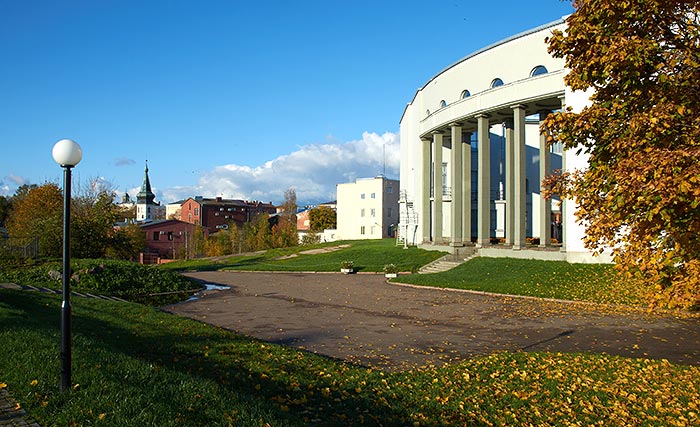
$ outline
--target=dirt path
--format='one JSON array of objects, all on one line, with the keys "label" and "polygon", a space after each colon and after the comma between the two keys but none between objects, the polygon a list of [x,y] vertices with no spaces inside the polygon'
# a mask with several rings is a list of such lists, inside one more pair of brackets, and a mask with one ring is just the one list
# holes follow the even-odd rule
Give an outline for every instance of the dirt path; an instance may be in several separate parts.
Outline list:
[{"label": "dirt path", "polygon": [[700,365],[700,320],[657,316],[639,311],[598,306],[400,286],[387,284],[382,275],[361,274],[357,275],[288,273],[197,272],[188,275],[204,282],[230,286],[229,290],[207,292],[198,300],[167,307],[166,311],[192,318],[264,340],[295,347],[368,366],[396,369],[441,364],[502,350],[514,351],[601,352],[632,357],[664,358],[677,363]]}]

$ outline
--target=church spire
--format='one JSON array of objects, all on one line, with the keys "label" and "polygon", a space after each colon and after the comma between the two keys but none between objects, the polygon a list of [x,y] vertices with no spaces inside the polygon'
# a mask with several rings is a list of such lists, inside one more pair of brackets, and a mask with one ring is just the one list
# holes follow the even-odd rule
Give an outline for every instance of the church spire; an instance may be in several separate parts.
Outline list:
[{"label": "church spire", "polygon": [[152,192],[151,187],[150,181],[148,173],[149,171],[148,167],[148,163],[146,160],[146,165],[145,170],[144,177],[142,185],[141,190],[137,195],[137,204],[153,204],[155,197],[154,193]]},{"label": "church spire", "polygon": [[154,203],[155,195],[152,191],[149,177],[148,160],[146,162],[145,172],[141,189],[136,198],[137,212],[137,221],[150,220],[153,214],[151,207],[157,205]]}]

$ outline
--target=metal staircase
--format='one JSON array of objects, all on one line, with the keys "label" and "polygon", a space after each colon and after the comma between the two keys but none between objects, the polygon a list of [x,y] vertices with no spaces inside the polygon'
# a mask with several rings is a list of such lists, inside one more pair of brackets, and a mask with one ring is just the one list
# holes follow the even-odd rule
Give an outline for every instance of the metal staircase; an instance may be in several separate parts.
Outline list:
[{"label": "metal staircase", "polygon": [[405,247],[416,245],[416,233],[418,226],[418,215],[415,209],[413,200],[409,198],[406,190],[401,190],[399,198],[399,222],[396,234],[396,245]]}]

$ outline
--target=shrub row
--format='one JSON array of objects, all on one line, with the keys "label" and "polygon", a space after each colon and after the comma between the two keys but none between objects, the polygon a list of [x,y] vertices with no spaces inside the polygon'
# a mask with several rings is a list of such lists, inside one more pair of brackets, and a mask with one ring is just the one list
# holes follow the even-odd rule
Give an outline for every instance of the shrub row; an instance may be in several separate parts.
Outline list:
[{"label": "shrub row", "polygon": [[[126,261],[99,259],[81,259],[72,261],[71,266],[73,271],[71,289],[78,292],[112,296],[132,301],[154,304],[161,304],[181,300],[194,290],[199,289],[199,285],[193,281],[174,272]],[[13,262],[4,262],[0,271],[0,282],[7,282],[58,289],[62,287],[62,264],[59,260],[40,263],[31,262],[25,263],[15,261]],[[155,299],[153,294],[172,293],[181,292],[165,298],[160,294]]]}]

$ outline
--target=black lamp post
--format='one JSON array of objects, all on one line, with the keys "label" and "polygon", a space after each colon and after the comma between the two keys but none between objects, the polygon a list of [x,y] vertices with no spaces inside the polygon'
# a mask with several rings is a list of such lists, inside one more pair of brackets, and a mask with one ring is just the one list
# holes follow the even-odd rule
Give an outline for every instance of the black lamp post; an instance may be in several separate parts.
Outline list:
[{"label": "black lamp post", "polygon": [[82,160],[82,148],[75,142],[68,139],[62,139],[55,144],[52,151],[53,158],[64,170],[64,198],[63,221],[63,252],[62,291],[63,299],[61,309],[61,386],[61,392],[70,390],[71,376],[71,320],[70,287],[71,270],[70,265],[70,213],[71,191],[71,168],[77,165]]}]

